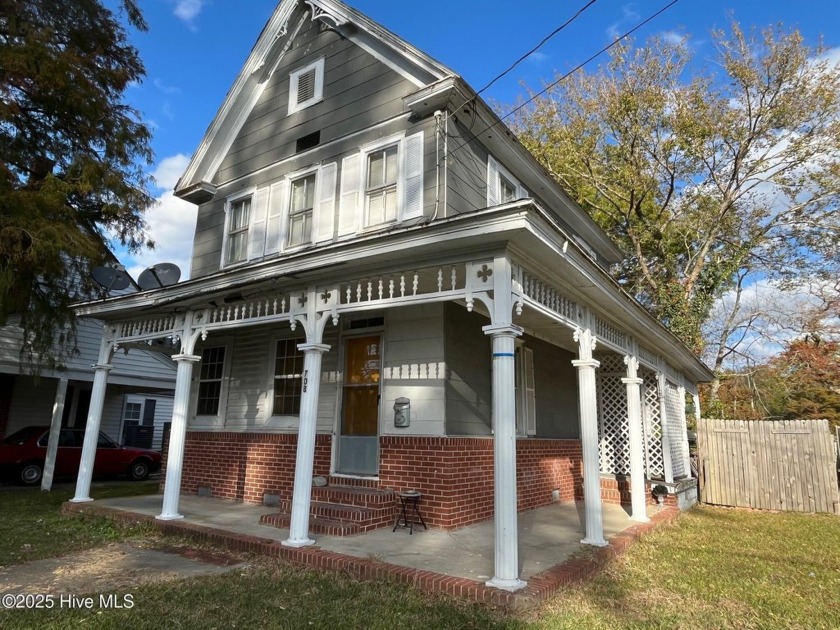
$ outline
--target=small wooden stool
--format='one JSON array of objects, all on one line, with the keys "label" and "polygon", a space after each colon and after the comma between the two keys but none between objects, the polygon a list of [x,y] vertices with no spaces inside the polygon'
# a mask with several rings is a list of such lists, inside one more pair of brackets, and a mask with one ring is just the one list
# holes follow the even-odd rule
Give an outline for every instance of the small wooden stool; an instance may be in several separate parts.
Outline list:
[{"label": "small wooden stool", "polygon": [[423,525],[424,529],[428,529],[419,510],[419,502],[422,497],[421,493],[415,490],[400,491],[397,494],[401,504],[401,513],[398,512],[392,532],[399,527],[408,527],[410,530],[410,535],[413,535],[413,525],[417,522],[412,515],[409,521],[409,506],[413,507],[414,513],[419,520],[419,524]]}]

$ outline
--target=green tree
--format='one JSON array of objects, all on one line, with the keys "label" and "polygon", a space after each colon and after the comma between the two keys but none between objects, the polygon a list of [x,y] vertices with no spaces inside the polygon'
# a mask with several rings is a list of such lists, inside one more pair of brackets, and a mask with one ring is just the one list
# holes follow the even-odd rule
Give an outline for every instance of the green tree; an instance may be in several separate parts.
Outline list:
[{"label": "green tree", "polygon": [[734,22],[729,32],[712,33],[717,56],[713,70],[693,64],[689,43],[673,44],[654,37],[642,47],[616,45],[610,62],[590,73],[579,72],[549,90],[521,113],[513,126],[522,141],[570,193],[618,243],[627,257],[616,273],[620,282],[696,352],[703,349],[702,327],[715,300],[739,279],[746,286],[757,277],[791,279],[798,275],[828,274],[840,232],[840,70],[821,55],[825,51],[805,46],[799,33],[779,27],[746,33]]},{"label": "green tree", "polygon": [[[25,343],[22,352],[50,363],[58,362],[75,348],[72,302],[94,295],[89,269],[107,259],[109,242],[117,241],[133,252],[148,244],[143,213],[154,201],[147,191],[146,165],[151,164],[150,131],[137,112],[122,101],[125,89],[144,77],[144,68],[119,19],[98,0],[0,0],[0,324],[11,320],[23,326]],[[147,27],[134,0],[122,0],[122,13],[130,25],[143,31]]]}]

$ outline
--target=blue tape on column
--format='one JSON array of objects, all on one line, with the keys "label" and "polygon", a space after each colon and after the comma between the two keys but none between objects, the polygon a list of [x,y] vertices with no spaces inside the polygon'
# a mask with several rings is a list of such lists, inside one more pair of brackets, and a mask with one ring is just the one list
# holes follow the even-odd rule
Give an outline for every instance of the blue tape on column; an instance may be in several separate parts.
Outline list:
[{"label": "blue tape on column", "polygon": [[515,357],[514,353],[493,353],[493,355],[492,355],[494,358],[499,357]]}]

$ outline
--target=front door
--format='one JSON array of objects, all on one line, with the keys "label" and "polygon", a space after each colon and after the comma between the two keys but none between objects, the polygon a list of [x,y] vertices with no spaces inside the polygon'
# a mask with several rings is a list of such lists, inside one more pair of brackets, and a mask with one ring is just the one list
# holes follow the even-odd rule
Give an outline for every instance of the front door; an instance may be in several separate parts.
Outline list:
[{"label": "front door", "polygon": [[342,407],[337,447],[336,473],[371,476],[378,474],[379,435],[378,437],[380,384],[381,346],[379,335],[346,339],[345,345],[345,366],[342,396]]}]

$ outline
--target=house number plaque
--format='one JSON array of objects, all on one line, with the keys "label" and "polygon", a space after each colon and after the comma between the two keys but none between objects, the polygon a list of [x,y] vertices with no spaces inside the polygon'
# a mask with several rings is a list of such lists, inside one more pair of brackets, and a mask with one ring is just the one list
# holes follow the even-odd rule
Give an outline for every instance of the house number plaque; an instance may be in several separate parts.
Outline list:
[{"label": "house number plaque", "polygon": [[302,392],[306,392],[307,390],[308,378],[308,370],[304,370],[303,374],[302,383]]}]

